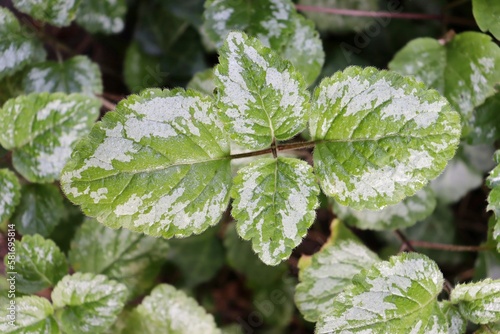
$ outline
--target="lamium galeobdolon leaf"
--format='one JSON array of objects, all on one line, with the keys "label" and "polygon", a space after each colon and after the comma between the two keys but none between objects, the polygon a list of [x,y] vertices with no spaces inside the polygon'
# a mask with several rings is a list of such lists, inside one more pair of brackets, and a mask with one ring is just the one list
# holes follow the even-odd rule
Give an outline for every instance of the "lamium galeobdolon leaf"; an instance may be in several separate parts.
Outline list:
[{"label": "lamium galeobdolon leaf", "polygon": [[311,168],[306,162],[296,159],[279,157],[275,158],[262,158],[241,169],[235,179],[232,194],[234,198],[232,214],[237,221],[237,230],[239,235],[247,240],[252,240],[253,248],[263,262],[269,265],[276,265],[290,256],[292,251],[302,240],[315,218],[315,212],[318,202],[319,189]]},{"label": "lamium galeobdolon leaf", "polygon": [[105,275],[96,275],[88,273],[74,273],[76,274],[66,276],[59,282],[52,292],[51,297],[53,305],[56,310],[56,317],[63,332],[69,334],[87,334],[102,333],[107,329],[115,322],[118,315],[122,310],[125,304],[128,294],[126,286],[113,280],[108,279]]},{"label": "lamium galeobdolon leaf", "polygon": [[157,286],[152,290],[151,294],[144,299],[141,304],[132,311],[126,325],[123,334],[133,334],[137,333],[150,334],[164,333],[175,334],[193,333],[216,334],[222,333],[216,326],[215,322],[212,316],[205,311],[195,300],[184,293],[167,284],[162,284]]},{"label": "lamium galeobdolon leaf", "polygon": [[377,255],[360,243],[353,240],[342,240],[333,244],[327,244],[318,252],[311,256],[302,256],[299,262],[299,277],[300,283],[297,285],[295,293],[295,302],[298,308],[306,320],[313,322],[317,321],[321,315],[328,311],[333,304],[334,297],[345,289],[351,282],[353,276],[380,260]]},{"label": "lamium galeobdolon leaf", "polygon": [[448,160],[452,158],[458,145],[461,132],[460,117],[458,113],[452,110],[449,104],[437,91],[428,89],[421,83],[409,77],[405,77],[393,72],[381,71],[371,68],[350,67],[323,80],[314,93],[310,123],[311,138],[317,142],[314,152],[314,160],[315,170],[324,192],[341,204],[356,209],[380,209],[414,194],[442,171]]},{"label": "lamium galeobdolon leaf", "polygon": [[61,175],[62,188],[70,200],[81,206],[84,212],[107,226],[115,228],[122,227],[150,235],[167,237],[198,234],[217,223],[228,205],[231,176],[228,140],[214,110],[212,99],[194,91],[149,89],[138,95],[132,95],[117,105],[116,111],[107,113],[101,121],[94,126],[89,136],[80,141]]},{"label": "lamium galeobdolon leaf", "polygon": [[15,321],[13,321],[14,327],[9,321],[10,310],[8,309],[9,305],[3,305],[0,308],[0,332],[6,334],[34,333],[55,334],[59,334],[60,331],[56,321],[53,316],[54,310],[50,301],[45,298],[37,296],[24,296],[22,297],[15,298]]},{"label": "lamium galeobdolon leaf", "polygon": [[309,95],[307,87],[301,74],[297,72],[289,62],[281,58],[272,50],[263,46],[259,41],[240,32],[230,32],[220,52],[219,65],[214,69],[219,91],[218,106],[220,110],[221,119],[225,122],[232,139],[238,144],[250,149],[260,149],[268,147],[276,140],[286,140],[301,132],[305,128],[309,114]]},{"label": "lamium galeobdolon leaf", "polygon": [[420,38],[412,41],[396,54],[394,58],[389,64],[389,68],[402,74],[414,76],[430,87],[437,90],[446,97],[454,109],[462,115],[463,124],[468,124],[473,114],[474,109],[484,103],[488,97],[494,95],[496,91],[494,85],[500,82],[500,55],[500,47],[491,41],[491,37],[485,34],[474,32],[464,32],[453,37],[450,41],[443,45],[440,41],[430,38]]},{"label": "lamium galeobdolon leaf", "polygon": [[25,27],[21,26],[14,14],[4,7],[0,7],[0,79],[12,74],[20,70],[32,62],[45,60],[46,54],[43,48],[43,44],[32,35]]},{"label": "lamium galeobdolon leaf", "polygon": [[49,23],[53,25],[61,27],[64,26],[68,26],[75,17],[79,5],[82,0],[46,0],[42,1],[24,0],[12,0],[13,4],[15,8],[24,13],[29,15],[38,20]]},{"label": "lamium galeobdolon leaf", "polygon": [[332,306],[326,313],[322,314],[316,326],[316,333],[339,333],[404,334],[408,333],[417,334],[433,333],[438,334],[448,334],[447,320],[438,305],[437,297],[441,291],[444,282],[442,274],[437,265],[426,256],[415,253],[404,253],[393,257],[388,261],[377,262],[370,268],[364,270],[353,278],[353,284],[346,287],[344,291],[335,297]]},{"label": "lamium galeobdolon leaf", "polygon": [[62,62],[48,61],[34,65],[27,72],[23,81],[23,86],[26,93],[37,92],[54,92],[75,93],[83,93],[91,96],[102,93],[102,84],[101,73],[98,65],[94,63],[86,56],[77,56]]},{"label": "lamium galeobdolon leaf", "polygon": [[75,144],[78,139],[89,132],[90,128],[99,114],[99,101],[94,98],[79,94],[50,93],[34,93],[27,95],[23,95],[7,101],[0,110],[0,144],[5,148],[13,150],[13,165],[17,171],[30,181],[43,183],[53,181],[59,178],[59,174],[70,155]]},{"label": "lamium galeobdolon leaf", "polygon": [[493,280],[489,278],[482,281],[457,285],[451,292],[450,300],[453,304],[457,304],[460,312],[466,319],[478,324],[485,324],[499,322],[500,320],[500,280]]},{"label": "lamium galeobdolon leaf", "polygon": [[11,171],[7,169],[0,169],[0,224],[9,219],[12,215],[18,203],[19,205],[21,188],[17,176]]}]

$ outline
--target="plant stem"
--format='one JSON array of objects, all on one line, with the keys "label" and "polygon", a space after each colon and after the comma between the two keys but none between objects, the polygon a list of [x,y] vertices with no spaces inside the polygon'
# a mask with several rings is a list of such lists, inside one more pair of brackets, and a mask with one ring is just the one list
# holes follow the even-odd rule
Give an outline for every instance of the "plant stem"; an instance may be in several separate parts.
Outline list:
[{"label": "plant stem", "polygon": [[457,17],[446,17],[445,15],[414,13],[404,13],[381,11],[369,11],[349,9],[344,9],[312,6],[300,5],[296,5],[297,10],[332,14],[356,17],[384,17],[398,19],[421,20],[435,20],[442,21],[446,18],[447,22],[469,26],[476,26],[475,21]]},{"label": "plant stem", "polygon": [[[312,148],[320,142],[295,142],[297,143],[279,144],[275,146],[275,151],[282,151],[299,149]],[[229,159],[237,159],[266,154],[273,153],[273,147],[255,151],[236,154],[230,155]]]},{"label": "plant stem", "polygon": [[408,242],[410,242],[412,246],[421,248],[441,250],[447,251],[460,252],[472,252],[491,251],[493,248],[486,246],[476,246],[456,245],[436,243],[430,242],[413,240]]},{"label": "plant stem", "polygon": [[116,107],[116,105],[102,96],[99,96],[99,98],[101,101],[104,107],[108,109],[109,110],[114,110]]},{"label": "plant stem", "polygon": [[401,230],[397,229],[394,232],[396,235],[404,245],[409,251],[414,252],[416,251],[413,246],[412,244],[402,232]]}]

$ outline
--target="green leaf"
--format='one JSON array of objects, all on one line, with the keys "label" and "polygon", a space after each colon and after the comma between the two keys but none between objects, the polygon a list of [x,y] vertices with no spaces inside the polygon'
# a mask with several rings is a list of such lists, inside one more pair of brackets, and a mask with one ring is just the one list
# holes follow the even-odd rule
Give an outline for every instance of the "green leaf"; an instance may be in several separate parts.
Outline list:
[{"label": "green leaf", "polygon": [[[263,331],[263,333],[286,333],[294,314],[295,309],[293,300],[294,288],[296,283],[294,278],[288,277],[276,282],[270,283],[270,282],[265,286],[253,292],[253,298],[252,302],[255,310],[254,312],[258,312],[261,316],[263,321],[270,329],[269,331]],[[247,319],[254,319],[253,316]]]},{"label": "green leaf", "polygon": [[[36,296],[24,296],[10,301],[9,306],[5,305],[0,308],[0,332],[7,334],[24,334],[33,333],[56,334],[60,333],[57,323],[53,317],[54,310],[50,302],[44,298]],[[11,311],[7,308],[14,304],[15,316],[14,327],[10,322],[9,316]]]},{"label": "green leaf", "polygon": [[164,333],[175,334],[194,333],[215,334],[221,332],[217,328],[212,315],[208,314],[195,300],[187,296],[184,292],[177,290],[172,286],[165,284],[161,284],[154,288],[151,293],[131,314],[126,328],[123,334],[131,334],[136,333],[151,334]]},{"label": "green leaf", "polygon": [[499,19],[500,15],[500,4],[498,1],[490,0],[473,0],[472,3],[473,14],[476,21],[479,27],[483,32],[490,31],[492,35],[496,37],[497,40],[500,40],[500,23]]},{"label": "green leaf", "polygon": [[179,267],[183,275],[184,283],[186,287],[193,287],[201,283],[208,281],[213,278],[225,263],[225,253],[222,243],[217,236],[217,228],[214,227],[207,230],[203,234],[182,239],[173,239],[169,241],[170,249],[168,256],[169,260]]},{"label": "green leaf", "polygon": [[447,333],[447,322],[440,323],[439,318],[444,317],[437,307],[437,296],[442,291],[443,277],[437,265],[426,256],[415,253],[405,253],[393,257],[388,261],[378,262],[368,269],[353,277],[353,284],[349,286],[334,299],[332,308],[326,313],[322,315],[316,326],[316,333],[364,333],[368,331],[373,334],[400,333]]},{"label": "green leaf", "polygon": [[318,321],[321,314],[325,314],[332,307],[335,296],[342,292],[345,288],[351,284],[353,276],[359,273],[364,269],[371,266],[380,260],[377,255],[360,243],[352,240],[342,240],[333,244],[328,244],[312,256],[302,256],[298,264],[299,270],[299,278],[300,282],[297,286],[295,293],[295,303],[306,320],[313,322]]},{"label": "green leaf", "polygon": [[72,157],[61,174],[61,185],[68,198],[82,207],[85,213],[112,228],[124,227],[131,230],[155,236],[171,237],[198,234],[217,223],[228,205],[231,177],[228,141],[214,110],[211,99],[193,91],[149,89],[138,95],[132,95],[118,104],[116,111],[107,113],[103,119],[94,126],[89,136],[79,142]]},{"label": "green leaf", "polygon": [[324,63],[325,58],[325,54],[323,50],[323,45],[318,33],[315,29],[313,22],[298,14],[294,14],[291,19],[293,26],[292,32],[288,39],[287,44],[285,45],[281,54],[284,58],[289,60],[298,71],[303,74],[305,80],[308,84],[312,84],[316,79],[320,73]]},{"label": "green leaf", "polygon": [[428,186],[410,197],[405,198],[402,202],[388,206],[380,210],[355,210],[334,202],[334,212],[347,224],[356,226],[357,228],[375,230],[391,230],[411,226],[432,214],[436,206],[436,199],[432,190]]},{"label": "green leaf", "polygon": [[429,38],[421,38],[413,40],[400,50],[389,64],[389,68],[405,75],[411,75],[422,81],[428,86],[436,89],[446,97],[454,109],[462,114],[464,125],[468,123],[472,116],[474,108],[484,103],[487,98],[495,93],[494,85],[500,81],[500,67],[494,65],[500,63],[500,48],[492,42],[490,36],[475,32],[467,32],[456,35],[449,43],[443,45],[437,40]]},{"label": "green leaf", "polygon": [[7,149],[14,149],[13,156],[13,164],[17,171],[30,181],[35,182],[51,182],[57,179],[65,163],[70,156],[77,140],[82,136],[88,133],[91,126],[99,114],[99,102],[95,99],[79,94],[68,95],[61,93],[33,93],[29,95],[20,96],[7,101],[0,110],[0,117],[4,120],[0,125],[0,144]]},{"label": "green leaf", "polygon": [[493,144],[496,140],[500,139],[500,113],[496,112],[500,109],[500,92],[487,99],[481,106],[477,107],[471,120],[472,128],[467,139],[473,144],[482,144],[480,143]]},{"label": "green leaf", "polygon": [[215,78],[214,74],[213,69],[208,69],[201,72],[196,73],[186,87],[208,95],[213,95],[216,88],[215,83]]},{"label": "green leaf", "polygon": [[457,285],[452,291],[450,296],[450,300],[453,304],[457,304],[461,314],[466,318],[471,321],[478,324],[486,324],[500,321],[500,310],[498,306],[500,303],[500,280],[493,280],[488,278],[482,281],[471,283]]},{"label": "green leaf", "polygon": [[233,203],[232,215],[237,221],[237,230],[239,235],[246,240],[252,240],[253,248],[263,262],[269,265],[276,265],[290,256],[292,251],[302,240],[315,218],[315,210],[318,204],[319,189],[311,168],[306,162],[297,159],[278,157],[277,159],[263,158],[256,161],[241,169],[234,181],[234,187],[232,191]]},{"label": "green leaf", "polygon": [[268,266],[263,263],[252,250],[252,247],[250,242],[243,240],[239,237],[234,224],[230,224],[227,228],[224,238],[224,245],[226,249],[226,254],[228,265],[236,271],[244,275],[245,279],[246,285],[253,289],[258,290],[266,287],[269,285],[282,279],[285,273],[288,269],[286,263],[281,263],[276,266]]},{"label": "green leaf", "polygon": [[21,200],[14,214],[11,221],[16,225],[16,229],[23,235],[30,234],[39,234],[44,237],[48,237],[64,215],[64,211],[63,198],[57,186],[50,184],[41,185],[37,184],[29,184],[22,187]]},{"label": "green leaf", "polygon": [[[369,27],[373,22],[373,18],[351,16],[335,15],[328,13],[324,13],[312,11],[305,11],[304,14],[313,21],[318,29],[322,31],[338,32],[360,31]],[[378,11],[378,2],[374,0],[355,1],[349,0],[299,0],[298,3],[304,6],[310,6],[331,8],[340,9],[345,9],[365,11]]]},{"label": "green leaf", "polygon": [[[487,185],[492,189],[489,194],[487,199],[488,203],[487,210],[492,210],[494,213],[496,218],[496,222],[493,227],[492,238],[497,244],[497,249],[500,253],[500,165],[497,165],[491,172],[489,176],[486,180]],[[495,151],[495,161],[500,164],[500,151]]]},{"label": "green leaf", "polygon": [[484,334],[499,333],[500,331],[500,322],[496,322],[496,323],[479,326],[481,327],[473,333],[475,334]]},{"label": "green leaf", "polygon": [[75,19],[77,10],[81,0],[52,0],[38,1],[12,0],[14,7],[21,12],[29,15],[38,20],[49,23],[52,25],[60,27],[67,26]]},{"label": "green leaf", "polygon": [[210,0],[205,2],[204,21],[204,27],[209,37],[216,43],[217,47],[221,47],[228,34],[232,31],[237,30],[244,31],[260,40],[265,46],[270,47],[275,50],[279,50],[285,43],[286,39],[293,29],[293,24],[291,20],[291,15],[295,12],[292,1],[286,0],[281,1],[269,0]]},{"label": "green leaf", "polygon": [[88,273],[76,273],[72,275],[64,277],[57,285],[52,292],[51,296],[56,313],[57,318],[62,330],[66,333],[71,334],[96,333],[101,333],[111,326],[114,322],[124,306],[128,293],[125,285],[109,279],[103,275],[96,275]]},{"label": "green leaf", "polygon": [[452,304],[448,301],[442,301],[437,303],[439,307],[447,319],[448,325],[448,334],[462,334],[466,332],[467,322],[462,316],[457,308]]},{"label": "green leaf", "polygon": [[85,221],[76,234],[71,244],[71,249],[69,253],[69,259],[73,269],[80,272],[88,272],[96,274],[104,274],[109,278],[125,284],[133,297],[152,286],[166,257],[168,246],[165,240],[153,238],[124,229],[113,230],[100,224],[96,221],[90,219]]},{"label": "green leaf", "polygon": [[371,68],[350,67],[322,81],[315,91],[310,122],[310,131],[312,139],[318,142],[314,151],[314,163],[323,191],[342,205],[351,206],[355,209],[380,209],[385,206],[397,203],[406,197],[414,194],[431,179],[439,175],[455,152],[461,132],[459,115],[451,109],[447,101],[435,91],[426,89],[424,85],[411,78],[402,76],[393,72],[381,71]]},{"label": "green leaf", "polygon": [[24,78],[23,85],[26,93],[37,92],[54,92],[75,93],[82,93],[91,96],[102,93],[102,86],[101,73],[98,65],[94,63],[86,56],[77,56],[62,62],[57,62],[49,61],[41,63],[31,67]]},{"label": "green leaf", "polygon": [[132,42],[128,47],[125,54],[124,67],[124,81],[131,92],[137,93],[148,87],[161,86],[164,81],[160,73],[160,58],[157,56],[149,55],[143,51],[138,42]]},{"label": "green leaf", "polygon": [[105,34],[117,33],[123,30],[125,24],[124,19],[127,9],[127,4],[126,0],[83,0],[80,5],[77,12],[76,22],[87,30],[92,33],[107,33]]},{"label": "green leaf", "polygon": [[0,6],[0,79],[12,74],[20,70],[30,63],[44,60],[46,56],[42,43],[33,36],[25,27],[21,26],[16,17],[6,8]]},{"label": "green leaf", "polygon": [[228,36],[224,45],[220,51],[219,64],[215,69],[216,80],[219,88],[219,97],[218,104],[222,120],[226,123],[232,139],[238,144],[250,149],[262,149],[270,146],[274,140],[288,140],[305,129],[309,113],[309,95],[303,77],[293,67],[289,62],[282,59],[273,51],[263,46],[257,39],[249,37],[240,32],[231,32]]},{"label": "green leaf", "polygon": [[[46,239],[39,235],[31,236],[27,235],[22,238],[21,242],[16,241],[15,265],[16,277],[16,290],[22,293],[29,294],[33,294],[48,287],[52,287],[68,273],[68,265],[65,256],[52,240]],[[4,259],[7,266],[7,258]]]},{"label": "green leaf", "polygon": [[0,190],[1,188],[0,197],[0,224],[3,222],[8,220],[12,215],[16,207],[20,201],[21,188],[17,176],[11,171],[7,169],[0,169]]}]

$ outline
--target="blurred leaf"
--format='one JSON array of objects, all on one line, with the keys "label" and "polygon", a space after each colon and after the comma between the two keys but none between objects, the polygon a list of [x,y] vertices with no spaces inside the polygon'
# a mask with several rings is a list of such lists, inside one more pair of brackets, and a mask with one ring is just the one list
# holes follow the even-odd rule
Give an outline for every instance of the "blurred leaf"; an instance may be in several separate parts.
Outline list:
[{"label": "blurred leaf", "polygon": [[20,205],[16,209],[12,218],[12,223],[16,224],[16,228],[22,235],[33,234],[39,234],[44,237],[48,237],[51,233],[56,225],[60,222],[64,214],[63,198],[58,188],[52,184],[29,184],[22,187]]},{"label": "blurred leaf", "polygon": [[39,92],[54,92],[75,93],[82,93],[91,96],[102,93],[102,86],[101,73],[98,65],[85,56],[76,56],[63,62],[58,62],[48,61],[32,66],[28,71],[24,78],[23,83],[24,89],[26,93]]},{"label": "blurred leaf", "polygon": [[160,64],[160,56],[153,56],[146,53],[142,50],[138,42],[134,41],[127,47],[124,63],[124,79],[127,86],[132,93],[137,93],[144,89],[152,87],[158,87],[162,86],[166,79],[161,73]]},{"label": "blurred leaf", "polygon": [[295,279],[290,278],[286,278],[254,291],[253,304],[255,310],[261,314],[265,324],[274,330],[280,329],[284,329],[290,324],[295,309],[293,299],[295,283],[296,285]]},{"label": "blurred leaf", "polygon": [[[304,14],[314,22],[319,30],[324,31],[335,32],[360,31],[367,28],[373,24],[373,18],[338,15],[327,13],[320,13],[313,11],[305,11]],[[378,0],[299,0],[298,5],[330,8],[335,9],[346,9],[366,11],[378,11]]]},{"label": "blurred leaf", "polygon": [[74,273],[76,274],[66,276],[59,282],[52,292],[51,296],[56,313],[56,317],[61,328],[66,334],[82,334],[86,333],[93,334],[103,332],[113,324],[124,306],[128,293],[125,285],[109,279],[102,275],[96,275],[88,273]]},{"label": "blurred leaf", "polygon": [[185,286],[189,287],[193,287],[201,283],[208,281],[214,277],[225,262],[225,251],[221,241],[218,238],[216,234],[219,229],[216,227],[212,227],[199,235],[195,235],[182,239],[173,239],[169,241],[170,249],[168,253],[168,259],[178,266],[183,274],[183,281]]},{"label": "blurred leaf", "polygon": [[188,89],[193,89],[198,91],[207,95],[214,95],[214,90],[216,89],[215,80],[213,69],[206,69],[206,70],[196,73],[193,77],[189,82],[187,86]]},{"label": "blurred leaf", "polygon": [[12,0],[13,4],[19,11],[29,15],[38,20],[49,23],[58,27],[67,26],[75,19],[77,10],[81,0],[48,0],[40,1]]},{"label": "blurred leaf", "polygon": [[28,294],[32,294],[49,287],[54,287],[58,281],[68,273],[68,265],[65,256],[52,240],[46,239],[39,235],[29,236],[31,235],[25,235],[20,242],[16,240],[15,267],[10,269],[7,263],[7,256],[4,260],[7,268],[17,272],[16,279],[16,290],[22,293]]},{"label": "blurred leaf", "polygon": [[446,317],[448,321],[448,334],[461,334],[466,333],[467,321],[460,313],[457,307],[452,304],[448,301],[442,301],[438,303],[441,310]]},{"label": "blurred leaf", "polygon": [[418,191],[415,195],[405,198],[402,202],[392,205],[390,205],[380,210],[356,210],[339,204],[334,201],[334,212],[346,223],[361,229],[380,230],[386,230],[402,228],[411,226],[432,214],[436,206],[436,199],[432,190],[428,187]]},{"label": "blurred leaf", "polygon": [[173,14],[178,17],[182,19],[187,21],[194,26],[199,27],[201,26],[205,0],[185,0],[181,1],[175,0],[160,0],[161,4]]},{"label": "blurred leaf", "polygon": [[3,22],[0,26],[0,80],[20,70],[29,64],[45,60],[46,53],[41,42],[28,29],[21,25],[15,16],[6,8],[0,6],[0,22]]},{"label": "blurred leaf", "polygon": [[0,169],[0,223],[4,222],[9,219],[12,215],[17,205],[19,204],[21,195],[21,187],[19,183],[17,176],[11,171],[7,169]]},{"label": "blurred leaf", "polygon": [[15,317],[14,326],[11,325],[9,318],[10,311],[7,306],[2,304],[0,308],[0,332],[6,334],[27,334],[32,333],[55,334],[59,334],[60,333],[58,325],[56,321],[53,317],[54,310],[50,302],[45,298],[34,296],[25,296],[10,301],[15,301],[14,307],[15,311]]},{"label": "blurred leaf", "polygon": [[138,333],[147,334],[156,334],[160,333],[179,334],[197,333],[210,334],[219,334],[220,330],[216,326],[215,322],[212,316],[205,311],[193,298],[187,296],[184,292],[177,290],[172,286],[165,284],[160,284],[153,289],[149,296],[144,299],[141,304],[132,311],[123,334],[134,334]]},{"label": "blurred leaf", "polygon": [[258,289],[264,287],[280,280],[288,269],[286,264],[282,263],[274,267],[265,265],[252,250],[251,243],[240,238],[236,231],[235,224],[230,224],[227,228],[224,240],[224,245],[227,250],[226,254],[228,263],[234,270],[242,274],[246,277],[246,281],[247,285],[254,289]]},{"label": "blurred leaf", "polygon": [[149,237],[143,234],[135,233],[125,229],[112,229],[105,226],[92,219],[87,219],[79,229],[71,243],[71,249],[69,253],[69,260],[75,271],[106,275],[109,278],[125,284],[131,293],[132,297],[136,296],[152,286],[167,255],[168,245],[166,240]]},{"label": "blurred leaf", "polygon": [[483,32],[490,31],[493,36],[498,40],[500,40],[500,2],[493,0],[473,0],[472,5],[474,17],[479,27]]},{"label": "blurred leaf", "polygon": [[478,107],[476,109],[471,121],[472,125],[472,129],[467,139],[473,144],[479,144],[483,143],[492,144],[497,140],[500,139],[500,112],[497,111],[500,110],[500,93],[496,93],[496,94],[486,99],[484,103]]},{"label": "blurred leaf", "polygon": [[76,18],[76,22],[90,32],[95,33],[101,32],[106,34],[117,33],[123,30],[125,24],[124,20],[127,9],[127,0],[83,0],[79,6]]}]

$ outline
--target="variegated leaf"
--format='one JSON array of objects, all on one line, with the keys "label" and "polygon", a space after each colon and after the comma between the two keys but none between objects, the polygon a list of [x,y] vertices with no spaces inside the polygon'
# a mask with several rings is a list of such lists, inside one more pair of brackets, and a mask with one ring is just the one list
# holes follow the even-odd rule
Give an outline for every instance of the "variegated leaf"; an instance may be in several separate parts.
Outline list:
[{"label": "variegated leaf", "polygon": [[379,230],[388,230],[408,227],[413,225],[417,222],[428,217],[434,211],[437,202],[433,192],[428,186],[410,197],[405,198],[402,202],[388,206],[379,210],[356,210],[334,202],[334,211],[344,222],[362,229]]},{"label": "variegated leaf", "polygon": [[116,112],[109,112],[92,130],[89,136],[80,142],[61,176],[62,188],[70,200],[80,205],[85,213],[112,228],[122,227],[155,236],[171,237],[198,234],[217,223],[228,205],[231,176],[228,141],[213,107],[211,99],[193,91],[149,89],[138,95],[132,95],[117,105]]},{"label": "variegated leaf", "polygon": [[121,32],[125,25],[124,21],[127,8],[127,4],[126,0],[83,0],[80,5],[77,12],[76,22],[87,30],[92,33],[104,33],[108,34]]},{"label": "variegated leaf", "polygon": [[476,32],[464,32],[453,37],[451,41],[443,45],[440,41],[429,38],[420,38],[412,41],[397,53],[389,65],[389,68],[405,75],[411,75],[422,81],[428,86],[436,89],[447,98],[453,108],[461,114],[464,124],[468,124],[472,116],[474,108],[484,103],[487,98],[495,93],[494,85],[500,81],[500,54],[500,47],[491,41],[490,36]]},{"label": "variegated leaf", "polygon": [[465,318],[461,315],[457,307],[448,301],[441,301],[437,304],[447,319],[448,327],[448,334],[463,334],[466,332],[467,322]]},{"label": "variegated leaf", "polygon": [[317,321],[321,315],[327,312],[333,305],[334,297],[345,289],[351,282],[353,277],[364,269],[371,266],[379,260],[378,256],[363,245],[353,240],[342,240],[334,244],[328,244],[311,257],[307,256],[302,256],[299,262],[299,277],[300,283],[297,285],[295,293],[295,303],[306,320],[313,322]]},{"label": "variegated leaf", "polygon": [[21,25],[15,16],[6,8],[0,6],[0,79],[12,74],[20,70],[30,63],[44,60],[46,55],[41,42],[25,28]]},{"label": "variegated leaf", "polygon": [[317,197],[319,190],[310,166],[305,162],[297,159],[278,157],[277,159],[267,158],[260,159],[241,169],[235,179],[232,194],[234,198],[232,214],[237,221],[237,230],[240,236],[247,240],[252,240],[253,248],[263,262],[269,265],[276,265],[283,260],[288,258],[293,250],[300,242],[315,219],[315,209],[318,203]]},{"label": "variegated leaf", "polygon": [[263,46],[257,39],[249,37],[240,32],[232,32],[228,36],[224,45],[220,51],[220,63],[215,69],[216,80],[219,88],[219,99],[218,104],[222,120],[226,123],[232,139],[239,145],[252,149],[259,149],[269,147],[275,140],[286,140],[299,133],[305,128],[309,114],[309,94],[303,78],[288,61],[282,60],[274,51]]},{"label": "variegated leaf", "polygon": [[[41,1],[37,0],[13,0],[13,5],[20,11],[31,16],[36,19],[60,27],[69,25],[73,19],[75,19],[77,9],[80,4],[81,0],[45,0]],[[88,0],[83,0],[84,2]]]},{"label": "variegated leaf", "polygon": [[[487,178],[487,182],[488,186],[492,189],[489,194],[487,199],[488,203],[487,209],[493,211],[495,215],[496,221],[493,226],[492,237],[496,243],[498,252],[500,252],[500,165],[497,165],[490,173],[489,177]],[[495,161],[500,164],[500,151],[495,151]]]},{"label": "variegated leaf", "polygon": [[[22,296],[12,300],[15,304],[5,305],[3,303],[0,309],[0,332],[6,334],[42,333],[47,334],[59,334],[60,332],[58,325],[53,316],[54,310],[50,301],[45,298],[37,296]],[[12,305],[15,313],[15,319],[10,322],[12,318],[8,307]],[[6,301],[11,302],[7,298]]]},{"label": "variegated leaf", "polygon": [[56,310],[56,317],[63,332],[69,334],[87,334],[101,333],[108,329],[115,321],[118,315],[122,310],[125,304],[128,294],[126,286],[113,280],[109,280],[106,276],[87,273],[74,273],[76,274],[66,276],[58,283],[52,292],[51,297],[53,305]]},{"label": "variegated leaf", "polygon": [[0,124],[0,144],[7,149],[13,149],[13,164],[17,171],[30,181],[35,182],[51,182],[59,178],[59,174],[70,155],[77,140],[88,133],[91,126],[99,114],[100,103],[95,99],[81,94],[68,95],[61,93],[33,93],[29,95],[23,95],[7,101],[0,110],[0,119],[4,120]]},{"label": "variegated leaf", "polygon": [[436,264],[426,256],[415,253],[404,253],[390,259],[390,261],[377,262],[369,269],[363,271],[353,278],[353,284],[349,286],[334,299],[332,307],[321,316],[316,326],[316,333],[358,333],[385,334],[389,333],[400,334],[406,333],[419,334],[431,333],[438,334],[448,334],[447,323],[437,304],[437,297],[441,291],[444,280],[441,272]]},{"label": "variegated leaf", "polygon": [[102,84],[101,73],[98,65],[94,63],[86,56],[77,56],[62,62],[58,62],[48,61],[32,66],[27,73],[23,81],[24,90],[28,93],[35,92],[54,92],[75,93],[83,93],[87,95],[102,94]]},{"label": "variegated leaf", "polygon": [[16,207],[20,201],[21,186],[17,177],[13,172],[7,169],[0,169],[0,224],[9,219],[12,215]]},{"label": "variegated leaf", "polygon": [[132,311],[123,334],[133,334],[137,333],[150,334],[164,333],[175,334],[193,333],[214,334],[221,334],[220,330],[217,328],[213,317],[209,314],[192,298],[188,296],[183,292],[175,289],[172,285],[162,284],[154,288],[149,296],[146,297],[139,306]]},{"label": "variegated leaf", "polygon": [[429,90],[422,84],[411,78],[402,76],[392,72],[382,71],[371,68],[350,67],[322,81],[315,91],[310,122],[310,134],[317,143],[314,152],[315,171],[319,177],[323,191],[341,204],[357,209],[380,209],[414,194],[431,179],[439,175],[454,154],[458,145],[461,131],[459,114],[451,110],[449,103],[434,90]]},{"label": "variegated leaf", "polygon": [[493,280],[489,278],[482,281],[457,285],[451,292],[450,300],[453,304],[457,304],[460,312],[466,319],[478,324],[485,324],[500,321],[500,280]]}]

